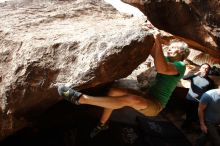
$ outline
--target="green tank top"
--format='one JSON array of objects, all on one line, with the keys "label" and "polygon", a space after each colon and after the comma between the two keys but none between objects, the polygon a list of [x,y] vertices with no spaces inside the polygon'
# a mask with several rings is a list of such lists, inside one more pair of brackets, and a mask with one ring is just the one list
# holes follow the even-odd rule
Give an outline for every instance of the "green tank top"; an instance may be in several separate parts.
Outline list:
[{"label": "green tank top", "polygon": [[181,61],[176,61],[174,63],[179,73],[178,75],[166,75],[158,73],[157,74],[155,80],[149,89],[149,94],[154,97],[158,99],[162,106],[165,107],[169,100],[171,95],[175,88],[176,88],[177,84],[184,75],[185,71],[186,68],[184,63]]}]

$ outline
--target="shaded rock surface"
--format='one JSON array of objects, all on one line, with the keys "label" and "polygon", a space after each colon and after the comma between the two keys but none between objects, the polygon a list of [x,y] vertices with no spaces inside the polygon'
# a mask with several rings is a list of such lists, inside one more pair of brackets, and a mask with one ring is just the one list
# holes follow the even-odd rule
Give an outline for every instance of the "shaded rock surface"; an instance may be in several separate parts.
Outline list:
[{"label": "shaded rock surface", "polygon": [[17,3],[11,2],[1,3],[0,26],[0,84],[0,135],[3,137],[26,125],[29,120],[55,103],[60,99],[55,88],[59,84],[68,82],[72,83],[72,86],[78,89],[84,89],[115,80],[127,76],[141,63],[148,57],[149,51],[153,44],[153,35],[139,27],[144,23],[145,19],[136,18],[118,13],[112,6],[102,1],[76,0],[78,1],[34,1],[31,3],[27,1]]},{"label": "shaded rock surface", "polygon": [[[39,119],[38,124],[33,127],[27,127],[17,132],[13,135],[6,138],[4,141],[0,142],[0,146],[8,146],[15,145],[30,146],[28,145],[36,146],[40,145],[49,146],[53,145],[54,146],[68,146],[73,145],[82,146],[86,145],[88,146],[92,145],[101,146],[115,146],[113,145],[122,146],[138,146],[149,145],[156,142],[157,144],[157,139],[148,139],[157,137],[151,130],[151,136],[143,132],[144,128],[149,120],[144,117],[140,115],[135,114],[135,110],[124,108],[114,112],[109,124],[109,129],[102,132],[92,139],[89,136],[90,132],[96,125],[98,120],[101,113],[101,109],[93,106],[88,106],[82,105],[76,107],[65,101],[61,101],[45,112]],[[177,145],[184,146],[192,146],[183,142],[187,142],[185,136],[181,135],[180,140],[177,136],[172,136],[172,141],[170,138],[167,142],[171,144],[172,142],[179,141]],[[166,121],[170,124],[172,124],[168,121],[161,115],[159,118],[155,118],[155,120]],[[142,119],[142,122],[146,122],[145,126],[136,120],[136,118]],[[166,140],[160,137],[159,141],[164,140],[164,144],[159,145],[163,146],[167,145]],[[172,134],[171,128],[167,134]],[[173,133],[176,134],[183,134],[178,130],[178,133]],[[158,126],[151,126],[155,128]]]},{"label": "shaded rock surface", "polygon": [[177,37],[181,38],[189,44],[193,48],[197,49],[212,55],[216,57],[220,57],[220,47],[219,49],[220,41],[220,27],[219,29],[220,23],[220,2],[217,0],[185,0],[181,1],[169,0],[158,1],[148,0],[145,1],[141,0],[123,0],[124,2],[129,3],[137,7],[139,7],[152,23],[158,28],[166,31],[176,36]]}]

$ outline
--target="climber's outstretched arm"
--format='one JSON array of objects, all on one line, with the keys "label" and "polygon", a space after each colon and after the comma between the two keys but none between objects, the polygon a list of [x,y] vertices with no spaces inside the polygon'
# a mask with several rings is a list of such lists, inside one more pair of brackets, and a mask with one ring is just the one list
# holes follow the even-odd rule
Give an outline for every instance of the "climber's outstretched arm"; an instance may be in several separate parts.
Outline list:
[{"label": "climber's outstretched arm", "polygon": [[173,75],[177,75],[178,73],[178,72],[174,64],[166,61],[165,57],[163,53],[161,42],[160,32],[159,34],[158,32],[154,37],[155,37],[155,43],[153,48],[151,49],[155,49],[151,51],[152,55],[154,58],[154,62],[157,72],[162,74]]}]

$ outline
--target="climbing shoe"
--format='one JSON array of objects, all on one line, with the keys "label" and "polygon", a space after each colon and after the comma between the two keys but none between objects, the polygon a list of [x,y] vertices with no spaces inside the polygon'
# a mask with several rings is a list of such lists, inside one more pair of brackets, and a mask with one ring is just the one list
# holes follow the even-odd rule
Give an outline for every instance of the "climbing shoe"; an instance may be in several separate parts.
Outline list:
[{"label": "climbing shoe", "polygon": [[101,132],[108,129],[109,128],[108,124],[104,124],[100,123],[91,131],[90,136],[92,138],[93,138]]},{"label": "climbing shoe", "polygon": [[63,98],[70,102],[74,104],[79,105],[80,103],[79,104],[79,99],[82,95],[83,94],[73,89],[71,89],[71,88],[64,85],[62,85],[58,87],[58,92],[60,96],[65,97]]}]

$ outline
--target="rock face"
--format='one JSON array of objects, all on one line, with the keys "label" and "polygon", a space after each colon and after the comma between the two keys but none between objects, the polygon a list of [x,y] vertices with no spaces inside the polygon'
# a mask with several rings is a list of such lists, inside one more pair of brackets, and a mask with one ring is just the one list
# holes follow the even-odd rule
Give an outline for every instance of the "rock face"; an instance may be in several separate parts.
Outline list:
[{"label": "rock face", "polygon": [[219,0],[185,0],[181,1],[169,0],[158,1],[148,0],[145,1],[141,0],[123,0],[123,1],[131,4],[138,7],[142,10],[144,14],[146,14],[149,20],[158,28],[166,31],[181,38],[187,42],[192,48],[197,49],[212,55],[216,57],[220,57],[220,47],[219,49],[220,43],[220,4]]},{"label": "rock face", "polygon": [[0,16],[0,109],[0,137],[2,138],[27,125],[30,120],[53,104],[60,100],[56,90],[58,84],[69,82],[74,88],[83,89],[110,82],[128,75],[141,63],[146,60],[152,47],[154,40],[152,34],[144,30],[140,26],[146,21],[143,19],[121,14],[110,5],[103,1],[83,0],[75,1],[40,1],[8,2],[0,4],[1,13]]}]

